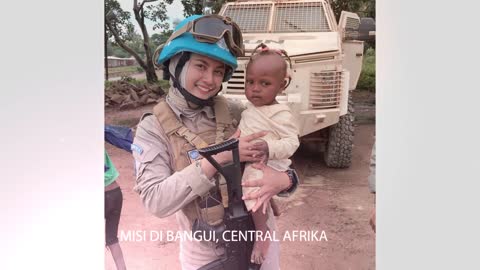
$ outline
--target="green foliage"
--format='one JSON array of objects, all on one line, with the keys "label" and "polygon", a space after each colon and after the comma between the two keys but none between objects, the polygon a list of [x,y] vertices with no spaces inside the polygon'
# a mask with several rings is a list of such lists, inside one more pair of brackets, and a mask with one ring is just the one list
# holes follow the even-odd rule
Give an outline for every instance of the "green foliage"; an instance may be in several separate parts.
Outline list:
[{"label": "green foliage", "polygon": [[184,6],[184,10],[183,15],[186,17],[197,14],[202,14],[203,4],[202,6],[203,2],[202,0],[181,0],[182,5]]},{"label": "green foliage", "polygon": [[[141,57],[144,58],[145,56],[145,51],[143,45],[143,40],[141,36],[137,34],[133,35],[132,34],[131,40],[129,40],[125,41],[125,44]],[[128,58],[132,56],[117,44],[116,43],[109,40],[107,42],[107,55],[110,56],[114,56],[122,58]],[[150,40],[150,45],[151,43],[150,49],[154,49],[157,47],[153,41],[154,40]],[[158,34],[153,34],[156,35]]]},{"label": "green foliage", "polygon": [[141,67],[137,66],[121,66],[119,67],[111,67],[110,66],[109,71],[113,72],[117,72],[117,73],[121,72],[126,73],[133,73],[137,72],[138,68],[140,68],[140,71],[143,72],[143,68],[142,70]]},{"label": "green foliage", "polygon": [[129,38],[125,43],[127,46],[133,50],[143,59],[145,58],[145,55],[144,40],[142,36],[136,33],[132,33]]},{"label": "green foliage", "polygon": [[160,80],[156,83],[166,92],[164,93],[167,93],[169,88],[170,88],[170,82],[167,80]]},{"label": "green foliage", "polygon": [[[118,0],[105,0],[105,30],[109,39],[114,38],[113,45],[117,45],[134,57],[142,68],[146,71],[148,81],[153,82],[158,80],[154,71],[154,67],[151,55],[155,48],[150,40],[150,38],[145,23],[145,18],[153,23],[153,29],[164,29],[164,33],[169,28],[168,17],[166,11],[166,5],[171,4],[174,0],[160,0],[138,1],[132,0],[134,17],[141,30],[141,35],[135,32],[135,28],[130,19],[130,13],[122,10]],[[112,45],[111,53],[114,53]],[[123,57],[117,54],[116,56]]]},{"label": "green foliage", "polygon": [[142,12],[144,18],[148,19],[153,22],[154,22],[153,29],[153,30],[162,29],[168,29],[169,25],[167,21],[168,19],[166,7],[166,4],[172,4],[173,0],[162,0],[164,1],[159,1],[158,4],[145,5],[145,6]]},{"label": "green foliage", "polygon": [[131,55],[122,48],[117,45],[110,42],[107,43],[109,43],[111,47],[111,51],[108,52],[108,56],[113,56],[121,58],[129,58],[130,56]]},{"label": "green foliage", "polygon": [[173,30],[165,30],[160,33],[155,33],[150,37],[150,41],[152,45],[151,47],[153,48],[157,48],[160,45],[166,42],[173,32]]},{"label": "green foliage", "polygon": [[370,17],[375,18],[375,0],[332,0],[331,3],[332,9],[335,15],[337,23],[339,19],[342,11],[346,11],[356,13],[361,17]]},{"label": "green foliage", "polygon": [[111,87],[113,83],[114,82],[105,80],[104,83],[104,89],[107,89]]},{"label": "green foliage", "polygon": [[[121,7],[117,0],[105,0],[105,19],[109,22],[113,29],[108,29],[109,37],[112,37],[111,30],[115,30],[120,36],[123,41],[132,40],[136,35],[134,26],[130,19],[130,12],[124,11]],[[153,29],[168,29],[169,27],[166,9],[166,4],[172,4],[173,0],[162,0],[160,1],[153,1],[149,2],[139,1],[139,6],[141,2],[143,4],[139,7],[140,19],[144,24],[144,20],[147,19],[154,22]],[[154,2],[158,2],[155,5]],[[133,0],[132,1],[132,7],[133,5]]]},{"label": "green foliage", "polygon": [[[203,6],[204,0],[181,0],[181,2],[184,8],[184,13],[182,14],[186,17],[188,17],[195,14],[202,14],[203,10]],[[213,14],[217,14],[220,10],[223,4],[227,2],[234,2],[237,0],[208,0],[206,1],[210,6]]]},{"label": "green foliage", "polygon": [[[129,33],[134,27],[130,20],[130,13],[123,10],[117,0],[105,0],[105,21],[109,22],[113,29],[112,30],[116,31],[123,40],[127,39]],[[107,32],[109,39],[113,36],[111,31],[107,26]]]},{"label": "green foliage", "polygon": [[371,48],[367,49],[367,50],[363,60],[363,64],[362,69],[359,80],[357,85],[357,89],[363,89],[371,91],[375,91],[376,84],[375,83],[375,50]]}]

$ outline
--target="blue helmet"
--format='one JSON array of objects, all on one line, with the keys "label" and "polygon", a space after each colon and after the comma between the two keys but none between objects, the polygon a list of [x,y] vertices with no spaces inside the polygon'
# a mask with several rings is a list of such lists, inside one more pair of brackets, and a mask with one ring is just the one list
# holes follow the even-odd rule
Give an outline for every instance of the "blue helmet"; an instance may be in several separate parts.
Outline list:
[{"label": "blue helmet", "polygon": [[[157,60],[156,59],[157,64],[162,64],[177,54],[183,52],[191,52],[207,56],[222,62],[231,67],[232,73],[237,67],[237,59],[230,51],[227,46],[221,46],[217,43],[198,42],[190,32],[186,32],[166,44],[165,44]],[[179,30],[183,26],[190,21],[191,21],[203,16],[204,15],[194,15],[185,19],[176,26],[175,31]],[[231,76],[227,76],[227,79]]]}]

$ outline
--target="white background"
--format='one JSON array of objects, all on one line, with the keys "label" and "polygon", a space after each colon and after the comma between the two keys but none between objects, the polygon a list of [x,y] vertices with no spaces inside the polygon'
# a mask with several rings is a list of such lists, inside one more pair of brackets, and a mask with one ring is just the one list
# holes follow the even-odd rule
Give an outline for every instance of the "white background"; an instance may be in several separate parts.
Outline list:
[{"label": "white background", "polygon": [[[0,19],[2,38],[0,118],[1,132],[0,168],[2,185],[0,199],[2,221],[0,227],[1,269],[104,269],[104,239],[103,228],[103,109],[103,1],[53,1],[8,1],[3,3]],[[377,1],[377,269],[480,269],[478,257],[479,231],[480,180],[478,91],[479,63],[477,5],[467,1]]]}]

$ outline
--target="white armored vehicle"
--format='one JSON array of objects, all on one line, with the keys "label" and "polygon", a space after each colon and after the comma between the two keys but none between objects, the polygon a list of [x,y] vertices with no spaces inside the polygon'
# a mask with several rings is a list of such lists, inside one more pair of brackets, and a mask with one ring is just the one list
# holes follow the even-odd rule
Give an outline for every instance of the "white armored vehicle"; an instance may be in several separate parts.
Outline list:
[{"label": "white armored vehicle", "polygon": [[287,103],[298,120],[298,125],[302,143],[324,153],[324,158],[327,166],[339,168],[347,167],[351,165],[354,131],[353,120],[354,122],[353,107],[349,91],[355,89],[361,72],[364,45],[362,41],[357,40],[360,17],[356,14],[342,11],[338,24],[328,0],[280,0],[276,1],[247,1],[227,2],[218,13],[231,18],[241,27],[245,46],[245,57],[239,58],[239,66],[229,81],[225,83],[221,94],[227,97],[247,101],[244,94],[245,76],[245,65],[254,48],[262,42],[272,48],[285,49],[292,60],[292,68],[289,72],[292,78],[291,85],[276,99],[281,103]]}]

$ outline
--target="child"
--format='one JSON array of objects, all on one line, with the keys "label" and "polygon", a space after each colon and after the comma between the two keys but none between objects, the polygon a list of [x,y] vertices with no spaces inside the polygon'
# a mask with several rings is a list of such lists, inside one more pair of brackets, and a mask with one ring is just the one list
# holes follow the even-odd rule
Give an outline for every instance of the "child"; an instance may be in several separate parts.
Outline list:
[{"label": "child", "polygon": [[104,173],[105,195],[105,212],[106,246],[110,251],[114,260],[117,269],[122,270],[126,269],[122,250],[119,244],[117,235],[123,200],[123,196],[120,188],[116,181],[119,174],[105,150],[104,161]]},{"label": "child", "polygon": [[[282,55],[286,56],[290,60],[284,50],[271,49],[262,43],[254,51],[247,65],[245,93],[248,101],[242,115],[239,127],[242,136],[265,130],[270,132],[261,139],[267,142],[269,154],[263,162],[269,166],[279,171],[286,171],[291,163],[290,158],[299,146],[298,129],[295,124],[295,120],[288,106],[278,103],[275,98],[279,94],[288,86],[290,79],[287,73],[287,64]],[[263,263],[271,242],[263,238],[268,230],[272,237],[272,231],[276,230],[272,209],[268,206],[268,212],[257,211],[252,214],[256,230],[262,231],[263,239],[256,239],[252,254],[251,261],[259,264]],[[244,171],[242,181],[262,178],[262,171],[258,170],[247,164]],[[249,200],[245,202],[248,211],[253,208],[255,201]],[[251,193],[255,188],[249,188],[243,187],[243,194]],[[278,269],[278,266],[262,265],[262,269]],[[276,245],[270,248],[280,248]]]}]

